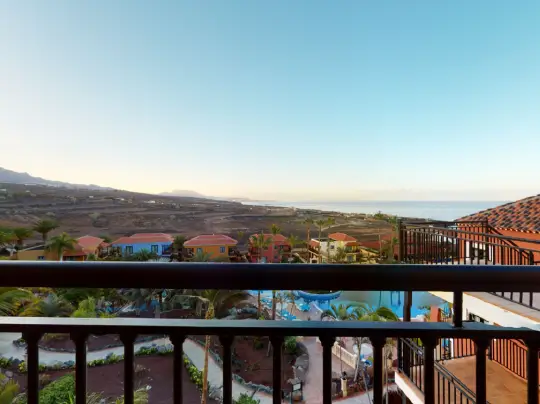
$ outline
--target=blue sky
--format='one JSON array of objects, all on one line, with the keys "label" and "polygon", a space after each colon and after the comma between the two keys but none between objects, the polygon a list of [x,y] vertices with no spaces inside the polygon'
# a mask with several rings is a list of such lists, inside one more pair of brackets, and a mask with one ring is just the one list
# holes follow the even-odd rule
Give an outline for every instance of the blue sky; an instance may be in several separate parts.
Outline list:
[{"label": "blue sky", "polygon": [[183,188],[213,195],[277,199],[509,199],[539,192],[540,178],[540,1],[459,1],[271,1],[50,1],[0,1],[0,166],[58,180],[106,185],[130,190],[156,192]]}]

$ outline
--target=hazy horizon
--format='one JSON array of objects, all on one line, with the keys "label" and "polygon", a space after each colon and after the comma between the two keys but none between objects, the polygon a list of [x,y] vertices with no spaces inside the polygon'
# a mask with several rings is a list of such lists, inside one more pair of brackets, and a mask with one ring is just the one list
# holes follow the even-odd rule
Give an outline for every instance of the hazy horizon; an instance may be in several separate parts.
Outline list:
[{"label": "hazy horizon", "polygon": [[536,112],[540,99],[540,23],[540,1],[525,0],[516,4],[484,0],[443,3],[419,0],[413,5],[398,1],[383,3],[306,1],[264,3],[252,1],[155,3],[133,0],[79,2],[25,0],[0,3],[0,135],[3,167],[54,180],[99,185],[140,192],[159,193],[181,188],[212,196],[281,200],[354,200],[513,200],[538,193],[538,151],[540,147],[540,115]]}]

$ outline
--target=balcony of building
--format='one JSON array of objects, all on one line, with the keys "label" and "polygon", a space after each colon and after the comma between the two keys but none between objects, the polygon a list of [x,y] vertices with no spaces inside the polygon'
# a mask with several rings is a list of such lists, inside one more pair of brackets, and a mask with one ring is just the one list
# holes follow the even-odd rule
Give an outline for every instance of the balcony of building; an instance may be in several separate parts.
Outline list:
[{"label": "balcony of building", "polygon": [[[336,337],[368,337],[373,350],[371,361],[373,365],[367,400],[377,404],[383,404],[387,361],[382,355],[389,340],[412,341],[418,344],[405,349],[398,344],[397,358],[401,372],[419,371],[422,376],[412,378],[426,403],[440,402],[441,395],[454,394],[451,402],[458,402],[457,394],[465,396],[468,390],[451,393],[437,381],[442,373],[453,390],[459,383],[445,372],[453,373],[445,364],[459,358],[448,358],[439,341],[467,339],[487,348],[492,340],[519,339],[527,346],[527,371],[523,376],[528,403],[538,403],[538,333],[532,329],[503,327],[477,323],[463,323],[458,309],[454,314],[453,323],[336,321],[332,322],[309,321],[211,320],[173,320],[149,318],[62,318],[2,317],[0,332],[22,332],[27,345],[26,366],[27,397],[29,404],[38,404],[40,350],[37,342],[44,333],[67,333],[73,337],[75,348],[76,401],[84,404],[87,390],[87,337],[92,334],[119,334],[124,345],[123,359],[125,404],[133,404],[134,370],[134,342],[137,335],[168,335],[173,346],[174,380],[171,402],[182,403],[183,343],[187,335],[218,335],[223,355],[221,388],[224,404],[231,404],[240,392],[237,381],[233,379],[232,342],[236,336],[269,336],[274,348],[271,352],[273,359],[272,375],[275,388],[262,397],[264,403],[284,403],[280,372],[283,366],[281,347],[285,336],[318,337],[321,342],[317,370],[311,374],[310,395],[318,403],[330,404],[333,398],[332,360]],[[184,289],[271,290],[340,290],[345,284],[349,290],[404,290],[426,291],[437,289],[454,293],[456,297],[454,308],[463,300],[461,290],[490,292],[500,290],[540,292],[540,271],[517,266],[501,267],[494,273],[487,267],[456,266],[454,272],[442,265],[364,265],[361,271],[352,271],[348,265],[277,265],[201,263],[57,262],[29,262],[1,261],[0,274],[3,287],[166,288]],[[492,387],[488,354],[477,350],[473,386],[468,388],[474,393],[474,402],[485,403]]]},{"label": "balcony of building", "polygon": [[[407,263],[446,265],[469,265],[492,266],[495,272],[501,265],[539,266],[540,240],[503,236],[485,221],[473,222],[404,222],[399,224],[399,237],[400,261]],[[502,291],[486,292],[465,291],[464,300],[465,308],[493,322],[506,325],[529,326],[540,329],[540,294],[536,293]],[[445,292],[437,291],[429,291],[452,304],[453,295]],[[517,323],[515,314],[522,318]]]}]

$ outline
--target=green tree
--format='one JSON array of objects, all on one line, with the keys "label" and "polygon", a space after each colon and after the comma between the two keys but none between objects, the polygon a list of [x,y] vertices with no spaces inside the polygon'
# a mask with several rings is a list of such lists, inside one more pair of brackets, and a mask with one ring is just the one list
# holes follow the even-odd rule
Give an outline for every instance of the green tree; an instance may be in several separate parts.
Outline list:
[{"label": "green tree", "polygon": [[[291,252],[290,256],[292,259],[293,255],[293,249],[301,242],[300,238],[295,236],[294,234],[290,234],[288,238],[287,237],[287,242],[290,246],[291,248]],[[291,261],[292,263],[292,260]]]},{"label": "green tree", "polygon": [[322,237],[322,233],[323,227],[327,226],[327,221],[323,219],[318,219],[320,220],[315,221],[315,225],[317,226],[318,230],[319,250],[318,253],[319,251],[318,263],[322,263],[322,250],[321,252],[322,243],[321,239]]},{"label": "green tree", "polygon": [[19,308],[23,299],[31,299],[34,295],[28,290],[18,288],[6,287],[0,287],[0,316],[7,316],[14,315]]},{"label": "green tree", "polygon": [[[203,290],[198,293],[199,298],[206,303],[207,307],[205,318],[207,320],[218,317],[226,313],[228,309],[242,302],[246,301],[249,295],[245,291],[237,290]],[[208,393],[208,366],[211,338],[208,334],[205,339],[205,352],[203,372],[203,380],[201,404],[206,404]]]},{"label": "green tree", "polygon": [[338,247],[333,257],[332,256],[332,261],[338,263],[342,263],[346,262],[347,258],[347,253],[344,247]]},{"label": "green tree", "polygon": [[384,306],[381,306],[377,308],[373,308],[366,303],[359,303],[355,305],[353,312],[353,319],[360,321],[400,321],[398,316],[390,309]]},{"label": "green tree", "polygon": [[15,235],[12,230],[13,229],[4,228],[0,228],[0,248],[5,248],[9,249],[10,255],[11,256],[12,256],[14,251],[17,244],[17,239]]},{"label": "green tree", "polygon": [[177,254],[182,254],[184,244],[186,240],[186,237],[182,235],[178,235],[174,237],[173,243],[173,247]]},{"label": "green tree", "polygon": [[24,243],[25,240],[31,238],[33,234],[33,233],[32,229],[27,228],[23,227],[18,227],[11,230],[13,234],[16,239],[17,246],[21,247]]},{"label": "green tree", "polygon": [[[328,217],[326,221],[326,225],[330,228],[335,225],[336,222],[334,217]],[[330,263],[330,253],[331,251],[330,246],[328,243],[327,254],[327,262]]]},{"label": "green tree", "polygon": [[148,261],[157,259],[159,257],[156,253],[144,248],[131,255],[130,259],[134,261],[144,262],[148,262]]},{"label": "green tree", "polygon": [[46,298],[36,298],[27,308],[26,306],[20,316],[43,317],[69,317],[73,311],[73,306],[67,301],[54,293],[50,293]]},{"label": "green tree", "polygon": [[193,257],[191,259],[192,262],[208,262],[211,260],[212,254],[202,251],[197,251]]},{"label": "green tree", "polygon": [[19,391],[19,386],[17,382],[13,379],[9,379],[4,375],[0,373],[0,404],[12,404],[17,396]]},{"label": "green tree", "polygon": [[46,250],[57,254],[59,262],[63,260],[63,256],[65,251],[73,251],[77,242],[76,240],[67,234],[68,233],[63,232],[63,233],[57,236],[51,238],[48,242],[46,246]]},{"label": "green tree", "polygon": [[301,222],[306,226],[307,235],[306,238],[306,244],[308,247],[311,239],[310,236],[311,227],[314,225],[314,221],[312,218],[308,217]]},{"label": "green tree", "polygon": [[341,304],[337,305],[335,304],[331,304],[330,307],[321,314],[321,320],[328,319],[338,321],[346,321],[356,319],[356,315],[353,309],[357,306],[354,304]]},{"label": "green tree", "polygon": [[33,230],[38,233],[41,234],[43,241],[46,242],[48,237],[48,234],[53,230],[59,227],[58,223],[54,220],[48,219],[43,219],[36,222],[33,227]]},{"label": "green tree", "polygon": [[136,288],[132,288],[127,291],[126,299],[134,304],[135,308],[136,315],[139,316],[142,306],[153,301],[157,297],[159,301],[160,305],[160,309],[163,310],[162,297],[163,289],[152,289]]},{"label": "green tree", "polygon": [[[260,234],[251,236],[250,241],[251,245],[255,248],[259,250],[258,261],[260,263],[262,259],[263,250],[269,247],[272,243],[272,237],[267,237],[261,232]],[[262,291],[258,290],[258,297],[257,295],[258,303],[258,317],[260,316],[262,311],[261,298],[261,292]]]},{"label": "green tree", "polygon": [[114,240],[111,237],[105,234],[102,234],[98,236],[99,238],[104,239],[102,240],[106,243],[110,243]]}]

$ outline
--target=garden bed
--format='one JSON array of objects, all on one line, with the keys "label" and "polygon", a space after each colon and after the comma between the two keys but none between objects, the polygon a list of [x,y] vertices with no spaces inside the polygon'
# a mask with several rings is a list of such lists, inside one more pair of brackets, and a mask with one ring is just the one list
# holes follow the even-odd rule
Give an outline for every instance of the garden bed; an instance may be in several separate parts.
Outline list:
[{"label": "garden bed", "polygon": [[[246,382],[273,387],[272,371],[273,367],[273,351],[267,356],[269,342],[268,338],[244,337],[236,337],[233,344],[233,359],[232,361],[233,373],[243,378]],[[288,354],[284,352],[282,362],[282,389],[288,389],[287,380],[294,378],[292,367],[296,359],[297,355]],[[211,336],[211,350],[222,358],[222,349],[218,336]],[[203,347],[205,342],[205,336],[191,336],[190,338],[199,342]]]},{"label": "garden bed", "polygon": [[[147,357],[139,357],[135,358],[135,366],[140,365],[147,369],[141,377],[137,377],[135,383],[135,387],[148,385],[152,387],[149,392],[149,404],[172,404],[173,400],[172,396],[173,392],[173,360],[172,356],[151,356]],[[119,363],[90,368],[87,369],[87,384],[89,392],[97,392],[102,393],[107,397],[117,397],[124,394],[123,380],[124,370],[124,362]],[[199,389],[191,382],[187,369],[183,368],[183,395],[185,404],[199,404],[201,400]],[[50,376],[51,381],[55,380],[71,372],[67,370],[40,372],[40,377],[45,374]],[[14,378],[21,387],[21,392],[26,390],[27,379],[27,375],[15,373]],[[212,404],[217,403],[209,398],[208,403]]]}]

